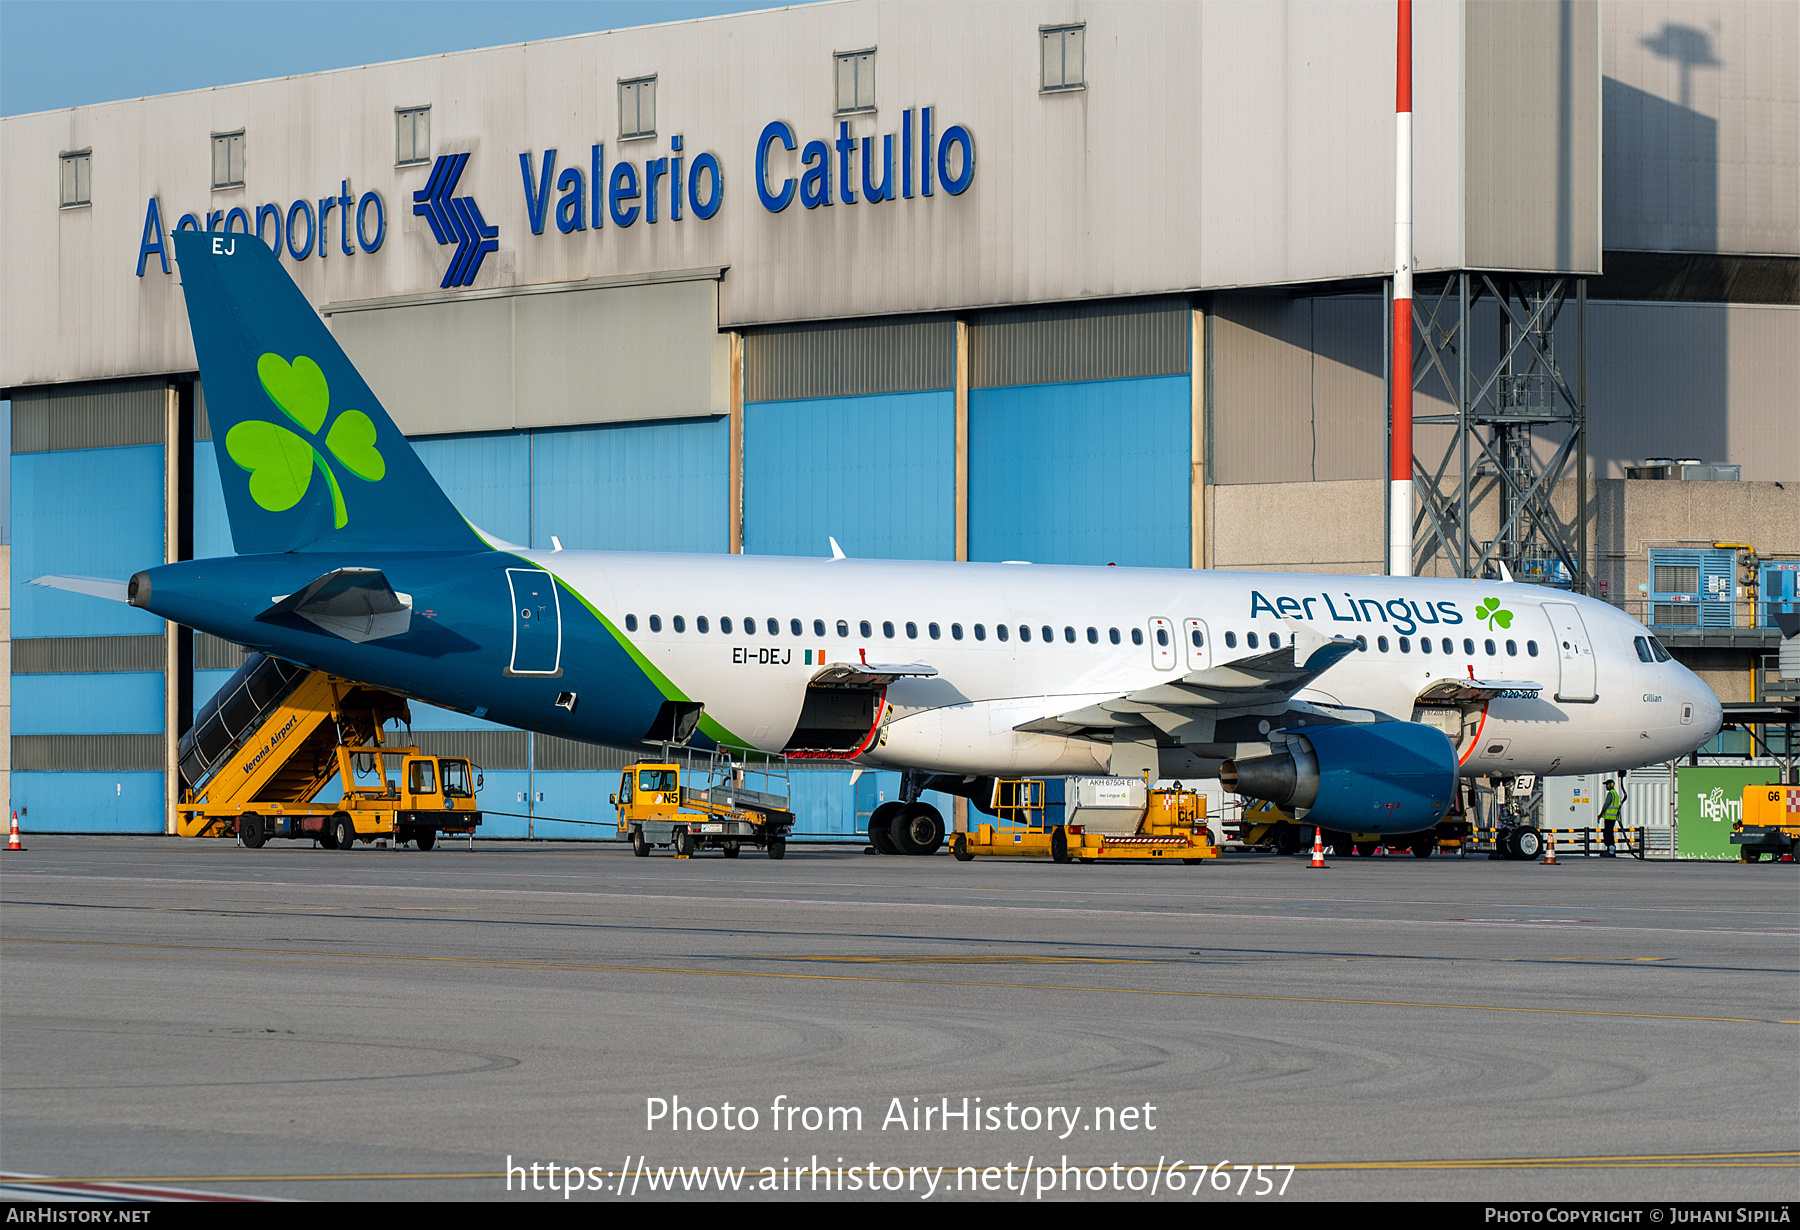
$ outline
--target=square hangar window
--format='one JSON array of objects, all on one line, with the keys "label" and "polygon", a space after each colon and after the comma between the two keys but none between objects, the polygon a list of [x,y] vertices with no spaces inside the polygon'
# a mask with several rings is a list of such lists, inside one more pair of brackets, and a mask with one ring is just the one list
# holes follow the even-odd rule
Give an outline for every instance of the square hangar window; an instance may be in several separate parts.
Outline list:
[{"label": "square hangar window", "polygon": [[619,81],[619,135],[621,140],[653,137],[656,133],[656,76]]},{"label": "square hangar window", "polygon": [[430,123],[430,106],[396,108],[396,165],[407,165],[429,162],[431,158]]},{"label": "square hangar window", "polygon": [[1040,36],[1041,93],[1085,89],[1085,24],[1041,28]]},{"label": "square hangar window", "polygon": [[60,162],[60,203],[61,207],[83,206],[91,204],[91,151],[85,150],[61,155]]},{"label": "square hangar window", "polygon": [[243,129],[233,133],[215,134],[212,138],[212,187],[216,189],[242,187],[244,183],[244,164],[245,134]]},{"label": "square hangar window", "polygon": [[835,110],[837,114],[871,112],[876,109],[875,94],[875,49],[835,54]]}]

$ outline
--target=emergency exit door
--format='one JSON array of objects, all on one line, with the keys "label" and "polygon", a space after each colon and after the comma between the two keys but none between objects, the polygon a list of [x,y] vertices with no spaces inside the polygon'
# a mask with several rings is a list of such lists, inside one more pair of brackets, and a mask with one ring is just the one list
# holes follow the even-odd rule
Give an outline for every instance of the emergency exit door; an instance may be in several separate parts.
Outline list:
[{"label": "emergency exit door", "polygon": [[526,569],[506,569],[512,598],[513,643],[508,675],[553,676],[560,674],[561,627],[559,603],[554,579],[547,571]]},{"label": "emergency exit door", "polygon": [[1556,694],[1557,701],[1585,703],[1597,700],[1597,679],[1596,662],[1591,643],[1577,608],[1573,604],[1545,602],[1543,608],[1551,623],[1551,631],[1560,669],[1560,679]]}]

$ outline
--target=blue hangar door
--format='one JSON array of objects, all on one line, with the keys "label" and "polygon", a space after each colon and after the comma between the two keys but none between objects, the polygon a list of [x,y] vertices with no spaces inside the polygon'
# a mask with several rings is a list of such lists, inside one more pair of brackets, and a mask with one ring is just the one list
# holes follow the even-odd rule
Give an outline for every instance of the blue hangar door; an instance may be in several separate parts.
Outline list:
[{"label": "blue hangar door", "polygon": [[561,626],[557,590],[552,576],[543,570],[507,569],[507,575],[512,595],[513,615],[513,645],[509,673],[516,675],[554,676],[560,673]]}]

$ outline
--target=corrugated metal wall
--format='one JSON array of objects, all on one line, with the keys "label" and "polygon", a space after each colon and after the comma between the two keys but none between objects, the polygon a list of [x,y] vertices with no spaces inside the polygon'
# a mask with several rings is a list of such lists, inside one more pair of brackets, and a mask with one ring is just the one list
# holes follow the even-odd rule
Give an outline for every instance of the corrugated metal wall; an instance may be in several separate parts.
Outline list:
[{"label": "corrugated metal wall", "polygon": [[974,319],[969,330],[971,388],[1089,381],[1188,374],[1192,309],[1184,298],[1099,303],[984,313]]},{"label": "corrugated metal wall", "polygon": [[159,444],[16,454],[12,458],[12,550],[13,636],[45,637],[161,634],[163,620],[126,605],[26,584],[30,579],[47,574],[75,574],[123,579],[163,558],[163,448]]},{"label": "corrugated metal wall", "polygon": [[821,556],[829,553],[827,536],[835,536],[848,554],[863,558],[953,559],[955,555],[955,394],[947,391],[752,403],[744,409],[744,542],[747,553]]},{"label": "corrugated metal wall", "polygon": [[22,674],[152,671],[161,672],[165,663],[165,638],[160,636],[29,638],[12,641],[12,674]]},{"label": "corrugated metal wall", "polygon": [[103,734],[14,734],[11,739],[13,771],[18,772],[154,772],[160,779],[164,753],[162,734],[107,733]]},{"label": "corrugated metal wall", "polygon": [[717,418],[533,432],[533,547],[548,547],[553,534],[571,549],[727,551],[730,422]]},{"label": "corrugated metal wall", "polygon": [[1186,567],[1190,550],[1190,381],[1185,375],[1154,378],[972,390],[969,411],[969,556],[978,560],[1024,559],[1044,563]]},{"label": "corrugated metal wall", "polygon": [[751,330],[744,339],[744,395],[746,402],[790,401],[949,389],[955,384],[955,328],[950,316],[924,316],[915,318],[865,320]]},{"label": "corrugated metal wall", "polygon": [[157,378],[46,386],[14,390],[12,400],[12,450],[14,454],[163,443],[167,412],[167,379]]}]

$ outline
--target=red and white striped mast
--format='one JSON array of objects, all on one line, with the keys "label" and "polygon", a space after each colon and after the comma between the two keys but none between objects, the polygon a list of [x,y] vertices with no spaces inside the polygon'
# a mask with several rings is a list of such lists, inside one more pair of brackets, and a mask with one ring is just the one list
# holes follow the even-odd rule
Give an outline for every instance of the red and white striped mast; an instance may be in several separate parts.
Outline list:
[{"label": "red and white striped mast", "polygon": [[1394,576],[1412,575],[1411,540],[1413,519],[1412,306],[1412,9],[1411,0],[1398,0],[1396,79],[1396,182],[1392,349],[1390,367],[1391,402],[1387,574]]}]

